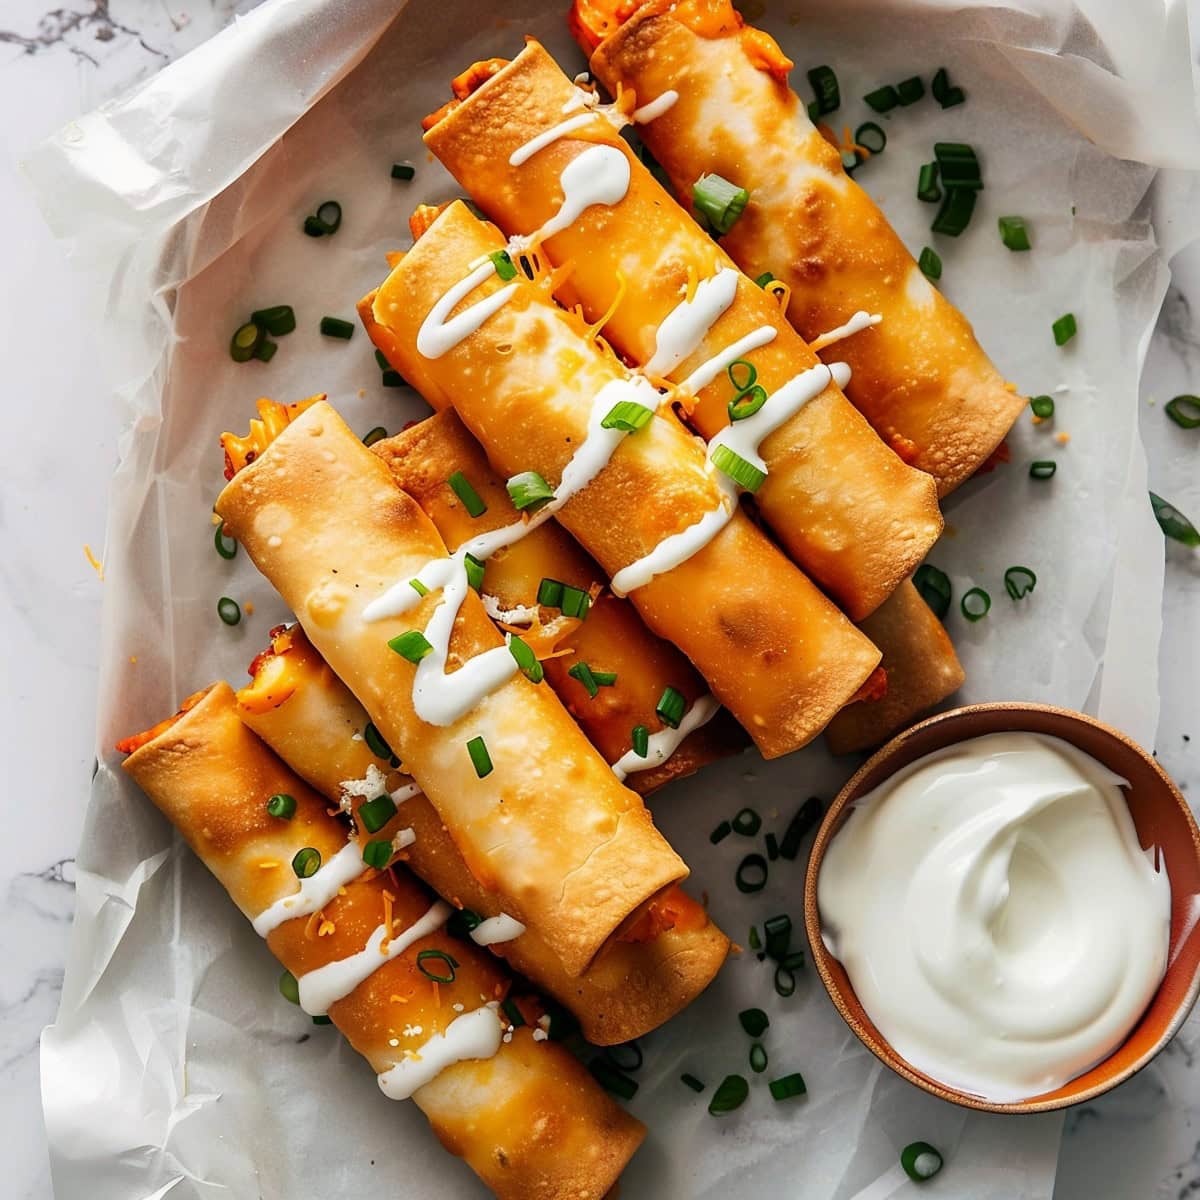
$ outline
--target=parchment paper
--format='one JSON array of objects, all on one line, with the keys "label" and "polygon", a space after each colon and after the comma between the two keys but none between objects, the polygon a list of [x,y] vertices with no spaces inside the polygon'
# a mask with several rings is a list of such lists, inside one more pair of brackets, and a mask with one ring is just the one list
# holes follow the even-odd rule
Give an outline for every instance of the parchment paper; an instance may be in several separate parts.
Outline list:
[{"label": "parchment paper", "polygon": [[[358,430],[398,427],[427,410],[413,392],[383,391],[366,335],[335,343],[316,332],[322,314],[353,318],[353,301],[383,276],[385,250],[407,244],[406,218],[414,203],[455,194],[450,180],[420,147],[418,118],[448,97],[447,80],[475,58],[515,53],[525,32],[540,36],[570,72],[583,66],[562,25],[563,0],[488,5],[462,0],[272,0],[132,93],[65,130],[27,163],[50,221],[70,246],[102,317],[111,360],[90,404],[115,396],[125,432],[109,517],[97,771],[78,866],[78,910],[59,1019],[43,1036],[43,1097],[58,1200],[366,1195],[477,1197],[480,1185],[439,1147],[413,1106],[387,1103],[367,1069],[330,1028],[316,1028],[276,993],[277,966],[224,895],[117,767],[112,742],[170,712],[184,695],[221,675],[236,682],[284,610],[241,553],[231,565],[213,553],[210,507],[222,483],[218,433],[245,427],[257,395],[289,400],[324,390]],[[941,287],[969,314],[994,358],[1024,392],[1054,394],[1059,412],[1051,427],[1019,422],[1010,439],[1013,463],[964,487],[947,505],[947,533],[930,558],[952,575],[957,597],[948,624],[969,672],[961,700],[1028,698],[1096,709],[1148,744],[1155,734],[1162,543],[1148,506],[1136,400],[1142,356],[1169,277],[1149,213],[1179,247],[1196,235],[1191,207],[1200,144],[1183,6],[1054,0],[986,4],[905,0],[837,4],[797,0],[747,12],[775,32],[799,66],[834,65],[845,97],[838,124],[873,118],[858,98],[871,88],[946,65],[969,101],[944,112],[930,99],[884,118],[889,148],[859,173],[914,250],[934,244],[946,265]],[[931,1099],[881,1068],[843,1026],[813,975],[786,1001],[773,994],[770,967],[748,954],[732,959],[707,995],[646,1043],[634,1109],[652,1129],[623,1181],[622,1196],[880,1199],[912,1190],[894,1168],[900,1147],[920,1137],[944,1150],[948,1166],[921,1194],[971,1200],[1040,1200],[1051,1194],[1060,1120],[971,1117]],[[666,790],[653,801],[658,822],[688,860],[717,920],[740,942],[751,923],[787,910],[799,929],[802,864],[776,863],[764,893],[740,896],[732,872],[751,845],[736,837],[711,847],[706,832],[747,802],[778,832],[808,794],[831,796],[852,768],[817,747],[768,765],[747,753]],[[987,185],[970,228],[957,242],[928,234],[933,208],[914,199],[916,171],[936,140],[968,140],[979,149]],[[740,1112],[717,1121],[677,1079],[687,1069],[713,1086],[729,1071],[750,1075],[736,1011],[753,1003],[768,1009],[770,1065]],[[291,302],[300,322],[270,364],[230,362],[228,336],[254,308]],[[334,239],[301,235],[303,216],[328,197],[342,202],[345,221]],[[1011,254],[998,240],[995,217],[1012,212],[1030,221],[1034,252]],[[1017,606],[1004,594],[1003,569],[1020,563],[1038,572],[1037,592]],[[765,1081],[796,1069],[808,1080],[807,1098],[773,1105]],[[991,592],[992,613],[974,626],[958,615],[957,596],[974,584]],[[221,625],[214,606],[223,594],[255,607],[236,629]],[[1070,310],[1081,332],[1066,349],[1054,347],[1050,322]],[[1053,482],[1027,479],[1032,458],[1060,460]],[[392,182],[389,165],[404,158],[419,165],[413,183]],[[1155,167],[1171,167],[1170,188],[1154,183]]]}]

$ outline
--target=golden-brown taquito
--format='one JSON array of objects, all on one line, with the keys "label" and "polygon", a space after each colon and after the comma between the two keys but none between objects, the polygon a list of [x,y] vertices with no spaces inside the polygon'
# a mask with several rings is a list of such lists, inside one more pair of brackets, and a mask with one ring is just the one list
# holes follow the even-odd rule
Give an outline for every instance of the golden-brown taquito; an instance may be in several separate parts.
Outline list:
[{"label": "golden-brown taquito", "polygon": [[[607,388],[629,388],[631,376],[609,349],[594,339],[578,317],[560,308],[543,285],[520,276],[504,284],[493,273],[474,287],[452,314],[507,290],[507,299],[480,326],[435,357],[419,350],[420,329],[449,291],[473,273],[470,265],[505,247],[500,233],[457,202],[446,209],[395,266],[375,295],[371,318],[386,329],[396,365],[437,403],[450,402],[503,476],[534,470],[554,488],[587,435],[595,406],[607,405]],[[739,509],[691,556],[628,592],[649,628],[682,650],[768,758],[805,745],[856,692],[877,664],[879,653]],[[611,578],[704,518],[726,508],[727,499],[700,443],[667,411],[624,439],[590,484],[557,512],[556,519],[584,546]]]},{"label": "golden-brown taquito", "polygon": [[[600,113],[513,166],[512,156],[563,121],[568,106],[580,99],[579,91],[540,44],[530,39],[518,57],[443,115],[426,133],[426,143],[492,219],[508,234],[535,237],[562,209],[570,170],[600,146],[621,151],[627,162],[628,186],[570,216],[571,222],[541,241],[542,251],[564,274],[556,292],[567,303],[579,301],[590,321],[604,320],[604,337],[628,360],[680,385],[700,367],[749,336],[770,335],[770,341],[745,348],[735,357],[752,365],[771,405],[786,405],[784,385],[817,368],[816,393],[762,441],[759,452],[769,472],[755,496],[761,514],[791,556],[856,621],[873,611],[920,564],[943,528],[935,488],[928,476],[906,464],[884,444],[825,371],[771,296],[738,270],[729,257],[672,199]],[[730,423],[728,405],[738,392],[726,370],[717,370],[709,383],[690,383],[690,421],[709,441]],[[697,291],[737,281],[713,320],[682,335],[662,333],[668,316]]]},{"label": "golden-brown taquito", "polygon": [[607,0],[577,0],[571,25],[591,57],[591,69],[610,91],[634,92],[639,105],[672,89],[679,99],[639,132],[671,179],[677,195],[690,206],[694,182],[712,172],[750,191],[750,202],[720,244],[752,279],[768,271],[789,286],[788,318],[809,342],[845,323],[859,310],[882,315],[882,322],[837,344],[823,357],[846,360],[853,372],[845,393],[902,459],[933,475],[943,496],[985,464],[1026,403],[1001,376],[979,345],[967,320],[927,279],[875,203],[843,170],[840,154],[811,123],[804,103],[787,84],[788,60],[769,36],[746,25],[729,0],[650,0],[640,5]]},{"label": "golden-brown taquito", "polygon": [[[260,921],[274,905],[299,899],[300,884],[291,863],[305,848],[321,854],[322,866],[306,883],[310,888],[345,855],[359,856],[358,867],[316,912],[284,919],[266,934],[268,948],[298,980],[300,995],[309,1003],[323,979],[311,973],[366,951],[380,958],[354,987],[327,1005],[329,1018],[386,1082],[398,1064],[432,1067],[432,1057],[445,1049],[448,1065],[411,1093],[445,1147],[465,1160],[500,1200],[601,1200],[644,1136],[644,1127],[615,1104],[571,1055],[555,1042],[534,1039],[535,1025],[518,1028],[504,1041],[505,1020],[487,1005],[506,996],[510,983],[496,959],[438,928],[431,898],[405,871],[364,869],[358,844],[347,841],[347,827],[327,811],[327,802],[287,768],[239,719],[232,689],[219,682],[177,720],[163,723],[125,762],[124,767],[178,830],[248,918]],[[488,1032],[481,1040],[496,1047],[491,1057],[479,1057],[477,1041],[448,1031],[461,1018]],[[291,796],[295,811],[288,820],[270,815],[265,805],[274,795]],[[389,957],[386,938],[403,945],[408,929],[434,928]],[[420,963],[434,972],[452,981],[435,983]],[[456,1053],[476,1052],[456,1062]]]},{"label": "golden-brown taquito", "polygon": [[[657,1027],[701,993],[721,966],[730,943],[696,903],[675,887],[653,902],[645,927],[612,944],[584,975],[570,978],[542,939],[530,931],[490,946],[519,972],[575,1014],[588,1041],[606,1046],[632,1040]],[[269,651],[255,658],[253,681],[237,693],[239,715],[294,771],[336,804],[346,798],[345,782],[367,779],[373,769],[385,777],[392,775],[391,761],[374,753],[365,710],[315,651],[297,626],[277,633]],[[399,804],[397,814],[370,836],[392,840],[402,829],[412,829],[416,839],[400,852],[404,863],[443,897],[487,919],[501,914],[496,899],[474,879],[430,802],[419,793]],[[356,815],[364,800],[359,794],[351,802]],[[402,781],[387,779],[393,788]]]},{"label": "golden-brown taquito", "polygon": [[[639,796],[621,784],[548,687],[531,683],[518,672],[451,724],[432,724],[418,717],[413,693],[416,665],[388,644],[407,632],[424,630],[442,602],[441,589],[418,596],[410,611],[369,622],[363,615],[369,603],[447,555],[442,540],[419,506],[396,486],[389,472],[327,403],[319,402],[292,421],[267,448],[235,476],[218,497],[217,512],[265,576],[274,584],[323,658],[354,692],[438,812],[476,879],[499,898],[504,911],[541,935],[571,975],[581,973],[613,935],[651,899],[686,876],[688,869],[657,832]],[[477,595],[468,587],[450,636],[447,679],[475,656],[504,644]],[[481,738],[491,769],[482,770],[468,745]]]}]

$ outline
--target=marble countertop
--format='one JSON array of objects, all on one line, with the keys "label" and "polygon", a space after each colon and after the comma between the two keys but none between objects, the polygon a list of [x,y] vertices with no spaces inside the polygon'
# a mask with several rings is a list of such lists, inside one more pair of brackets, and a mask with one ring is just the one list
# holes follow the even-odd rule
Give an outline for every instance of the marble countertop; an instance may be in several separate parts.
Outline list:
[{"label": "marble countertop", "polygon": [[[0,223],[5,232],[5,285],[0,291],[0,344],[8,377],[4,412],[13,452],[0,479],[0,514],[5,548],[0,568],[3,602],[4,722],[8,763],[16,769],[0,805],[10,835],[0,841],[0,894],[4,898],[0,992],[0,1127],[5,1130],[6,1197],[36,1200],[52,1195],[38,1090],[38,1037],[56,1012],[74,899],[74,854],[82,823],[92,762],[98,628],[103,585],[84,554],[85,543],[101,553],[109,478],[117,458],[114,412],[95,383],[96,335],[85,323],[62,252],[43,223],[15,160],[20,152],[75,117],[155,71],[254,5],[248,0],[66,0],[67,6],[46,12],[46,0],[6,0],[0,8]],[[1054,1200],[1115,1200],[1192,1197],[1200,1190],[1200,1017],[1195,1017],[1152,1067],[1100,1102],[1068,1114]],[[1200,732],[1194,689],[1200,670],[1200,556],[1170,546],[1161,669],[1164,704],[1156,752],[1185,790],[1200,782]],[[1192,247],[1173,262],[1174,280],[1149,351],[1142,401],[1157,406],[1179,392],[1200,390],[1200,248]],[[1197,440],[1151,411],[1143,422],[1154,490],[1173,498],[1194,486]]]}]

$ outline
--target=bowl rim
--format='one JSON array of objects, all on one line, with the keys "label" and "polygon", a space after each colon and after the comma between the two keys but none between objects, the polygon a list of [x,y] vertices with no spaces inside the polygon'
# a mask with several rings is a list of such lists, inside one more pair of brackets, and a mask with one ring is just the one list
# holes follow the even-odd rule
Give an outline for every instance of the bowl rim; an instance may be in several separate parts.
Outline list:
[{"label": "bowl rim", "polygon": [[[1120,1071],[1077,1094],[1053,1099],[995,1102],[957,1090],[917,1071],[872,1029],[865,1027],[850,1010],[839,985],[833,980],[829,964],[835,959],[822,940],[817,894],[817,882],[826,851],[844,809],[859,796],[864,780],[908,741],[930,729],[979,713],[1039,713],[1066,719],[1070,723],[1089,726],[1138,754],[1152,769],[1155,776],[1183,813],[1196,855],[1200,860],[1200,829],[1182,793],[1154,756],[1123,732],[1090,715],[1059,706],[1033,702],[997,701],[960,706],[925,718],[897,734],[869,756],[841,788],[827,810],[816,833],[806,869],[804,892],[804,919],[814,965],[837,1012],[862,1044],[886,1066],[924,1091],[965,1108],[994,1113],[1022,1115],[1060,1110],[1091,1101],[1131,1078],[1151,1062],[1173,1038],[1188,1017],[1200,993],[1200,964],[1196,966],[1185,994],[1159,1038],[1142,1055]],[[946,742],[947,746],[970,739],[965,737]]]}]

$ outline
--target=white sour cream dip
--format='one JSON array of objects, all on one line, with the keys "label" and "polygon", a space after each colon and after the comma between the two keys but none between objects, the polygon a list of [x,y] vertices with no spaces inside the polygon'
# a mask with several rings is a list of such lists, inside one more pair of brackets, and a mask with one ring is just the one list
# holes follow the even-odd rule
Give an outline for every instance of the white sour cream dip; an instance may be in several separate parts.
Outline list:
[{"label": "white sour cream dip", "polygon": [[844,966],[858,998],[883,1037],[914,1068],[958,1090],[996,1102],[1016,1102],[1056,1088],[1093,1067],[1121,1044],[1147,1007],[1166,971],[1170,923],[1170,886],[1165,870],[1155,870],[1154,850],[1142,851],[1121,787],[1128,783],[1067,741],[1029,732],[981,736],[929,755],[905,767],[857,803],[828,847],[817,884],[823,941]]}]

